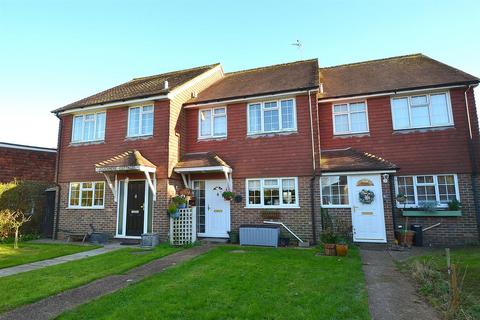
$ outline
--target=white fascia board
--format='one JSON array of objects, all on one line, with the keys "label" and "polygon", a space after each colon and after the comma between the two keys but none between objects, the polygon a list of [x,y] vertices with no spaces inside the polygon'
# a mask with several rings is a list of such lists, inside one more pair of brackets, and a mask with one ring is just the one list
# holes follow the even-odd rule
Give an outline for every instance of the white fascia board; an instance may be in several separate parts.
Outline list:
[{"label": "white fascia board", "polygon": [[225,77],[224,76],[223,68],[222,68],[221,64],[220,64],[215,67],[201,74],[196,77],[177,87],[167,94],[168,99],[172,99],[176,97],[176,95],[177,95],[183,91],[188,89],[197,84],[201,81],[215,73],[219,71],[221,72],[221,78]]},{"label": "white fascia board", "polygon": [[57,150],[46,148],[37,147],[29,146],[17,145],[5,143],[0,143],[0,148],[7,148],[16,149],[33,151],[44,152],[56,153],[57,151]]},{"label": "white fascia board", "polygon": [[228,167],[222,166],[209,166],[207,167],[202,167],[182,168],[177,168],[173,170],[178,173],[198,172],[224,172],[231,173],[232,169]]},{"label": "white fascia board", "polygon": [[308,90],[296,91],[274,94],[266,95],[262,95],[249,97],[233,99],[220,101],[211,102],[194,104],[184,106],[185,109],[199,108],[208,106],[221,105],[230,104],[238,102],[244,102],[246,101],[251,102],[260,101],[268,99],[278,98],[285,97],[290,97],[294,95],[301,94],[308,94],[309,91],[314,92],[318,91],[318,88],[313,90]]},{"label": "white fascia board", "polygon": [[79,113],[82,112],[99,110],[100,109],[104,109],[112,107],[118,107],[127,105],[131,105],[139,103],[148,102],[152,102],[152,104],[154,100],[164,100],[168,99],[168,95],[159,95],[141,99],[135,99],[127,100],[119,102],[115,102],[102,104],[90,106],[81,108],[77,108],[69,110],[59,112],[60,115],[67,114]]},{"label": "white fascia board", "polygon": [[95,171],[100,173],[109,172],[129,171],[138,171],[149,172],[153,173],[156,172],[156,168],[154,168],[143,166],[129,166],[125,167],[104,167],[96,168]]},{"label": "white fascia board", "polygon": [[359,95],[355,96],[326,99],[319,98],[318,101],[320,103],[334,102],[341,101],[355,100],[369,98],[395,95],[412,93],[425,92],[445,90],[456,88],[461,88],[466,86],[464,85],[457,85],[453,86],[435,87],[429,88],[409,90],[400,90],[382,93],[374,94]]},{"label": "white fascia board", "polygon": [[366,171],[359,171],[339,172],[333,172],[321,173],[321,176],[329,176],[348,175],[366,175],[377,174],[392,173],[396,173],[397,170],[393,170],[389,169],[391,170],[386,170]]}]

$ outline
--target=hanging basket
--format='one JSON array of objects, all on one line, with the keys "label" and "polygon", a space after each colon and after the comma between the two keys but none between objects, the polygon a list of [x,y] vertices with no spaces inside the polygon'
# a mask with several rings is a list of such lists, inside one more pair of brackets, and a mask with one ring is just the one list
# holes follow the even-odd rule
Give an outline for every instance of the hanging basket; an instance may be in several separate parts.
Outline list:
[{"label": "hanging basket", "polygon": [[364,189],[363,190],[359,192],[359,201],[364,204],[371,204],[374,200],[375,196],[374,192]]}]

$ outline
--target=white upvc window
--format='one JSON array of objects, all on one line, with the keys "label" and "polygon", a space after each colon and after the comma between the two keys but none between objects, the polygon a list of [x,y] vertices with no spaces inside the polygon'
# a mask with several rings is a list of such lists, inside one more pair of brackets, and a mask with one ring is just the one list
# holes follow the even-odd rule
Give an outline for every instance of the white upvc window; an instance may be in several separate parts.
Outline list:
[{"label": "white upvc window", "polygon": [[350,207],[349,202],[348,178],[345,174],[340,176],[329,176],[321,177],[320,182],[320,191],[321,195],[322,207],[329,208],[344,208]]},{"label": "white upvc window", "polygon": [[295,99],[285,99],[272,101],[249,103],[247,107],[247,120],[248,134],[250,135],[254,134],[271,133],[287,131],[295,131],[297,127],[296,120],[296,108]]},{"label": "white upvc window", "polygon": [[220,108],[203,109],[199,110],[199,138],[203,139],[206,138],[218,138],[227,136],[227,114],[226,107],[218,107]]},{"label": "white upvc window", "polygon": [[72,143],[77,143],[99,141],[103,141],[105,136],[105,132],[106,112],[99,112],[97,113],[75,115],[73,118],[72,139]]},{"label": "white upvc window", "polygon": [[437,207],[447,207],[449,202],[456,199],[460,202],[460,198],[458,184],[458,178],[456,174],[442,174],[440,175],[429,175],[407,176],[401,176],[395,177],[396,194],[402,194],[406,196],[406,200],[405,204],[397,202],[397,207],[402,208],[404,207],[411,208],[421,207],[424,203],[435,203]]},{"label": "white upvc window", "polygon": [[71,182],[69,186],[69,208],[77,208],[104,209],[104,199],[105,183],[102,181],[95,182]]},{"label": "white upvc window", "polygon": [[345,103],[337,104],[332,105],[333,124],[334,130],[334,135],[347,134],[352,134],[365,133],[369,132],[368,118],[367,103],[362,101],[362,102]]},{"label": "white upvc window", "polygon": [[447,92],[442,92],[440,93],[436,93],[417,95],[413,96],[393,97],[391,100],[391,105],[393,126],[394,130],[423,128],[449,126],[453,125],[453,118],[449,93]]},{"label": "white upvc window", "polygon": [[288,177],[286,178],[268,178],[246,179],[246,208],[299,208],[298,191],[298,178],[294,177]]},{"label": "white upvc window", "polygon": [[149,136],[153,135],[154,108],[152,105],[147,105],[145,106],[138,106],[129,108],[128,121],[128,137]]}]

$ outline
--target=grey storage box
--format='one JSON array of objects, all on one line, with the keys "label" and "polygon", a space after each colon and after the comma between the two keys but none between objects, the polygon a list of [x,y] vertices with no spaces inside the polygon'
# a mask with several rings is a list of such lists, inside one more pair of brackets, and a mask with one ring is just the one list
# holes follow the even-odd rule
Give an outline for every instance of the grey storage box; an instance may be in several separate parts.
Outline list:
[{"label": "grey storage box", "polygon": [[264,225],[242,225],[239,230],[240,238],[240,245],[265,246],[274,247],[278,246],[279,237],[280,233],[280,229],[278,226]]},{"label": "grey storage box", "polygon": [[154,247],[158,245],[159,243],[159,237],[157,234],[149,233],[144,233],[146,234],[142,234],[142,239],[141,246],[144,247]]}]

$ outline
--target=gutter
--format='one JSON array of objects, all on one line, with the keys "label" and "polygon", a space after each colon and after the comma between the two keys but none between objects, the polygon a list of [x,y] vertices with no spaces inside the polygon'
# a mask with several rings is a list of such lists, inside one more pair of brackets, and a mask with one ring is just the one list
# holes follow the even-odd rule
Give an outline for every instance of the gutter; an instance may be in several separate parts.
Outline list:
[{"label": "gutter", "polygon": [[311,95],[312,90],[308,90],[309,112],[310,120],[311,136],[312,158],[312,168],[313,166],[312,176],[310,180],[311,214],[312,226],[313,244],[317,243],[316,225],[315,212],[315,190],[316,168],[315,145],[314,137],[313,122],[312,108]]},{"label": "gutter", "polygon": [[476,214],[477,226],[477,233],[480,240],[480,199],[479,199],[477,182],[478,176],[478,169],[477,171],[478,162],[476,150],[477,149],[475,143],[473,139],[473,132],[470,114],[470,109],[468,101],[468,91],[477,85],[469,84],[464,92],[465,104],[465,109],[467,118],[469,133],[467,140],[471,164],[471,181],[473,196],[475,210]]},{"label": "gutter", "polygon": [[58,113],[55,114],[59,121],[59,125],[57,143],[57,152],[55,172],[55,183],[57,190],[56,198],[55,219],[55,223],[53,235],[53,240],[57,239],[58,235],[58,231],[60,211],[60,207],[61,187],[59,183],[58,184],[59,178],[59,168],[60,164],[61,146],[61,135],[63,127],[63,121],[61,117],[60,117]]}]

